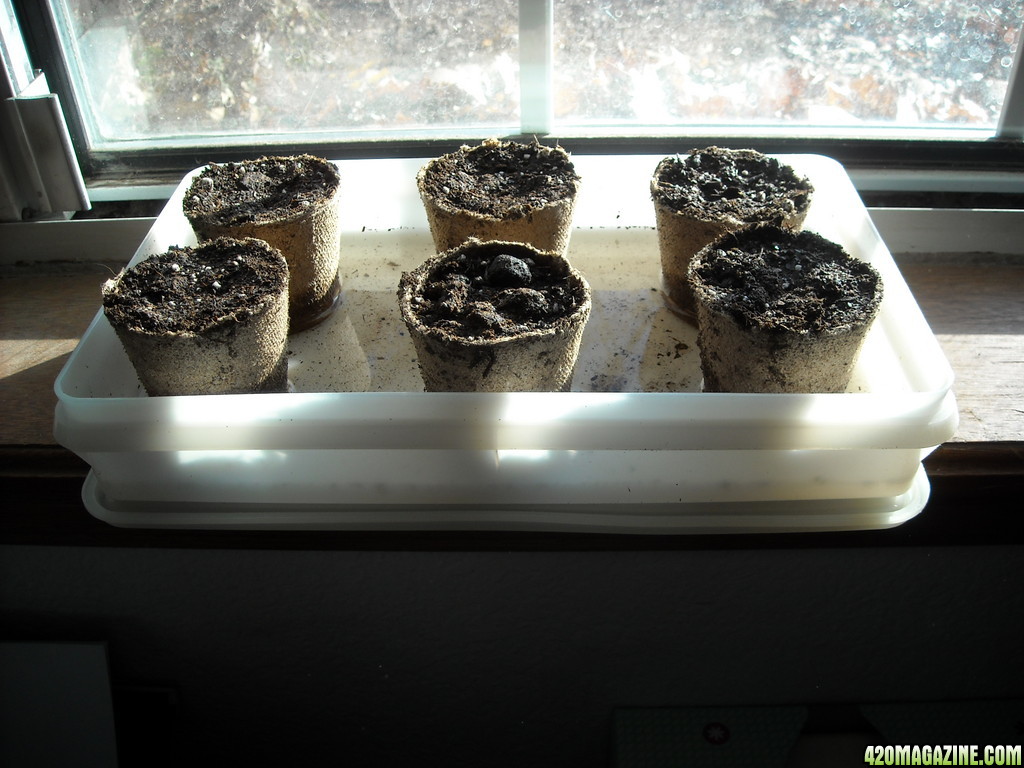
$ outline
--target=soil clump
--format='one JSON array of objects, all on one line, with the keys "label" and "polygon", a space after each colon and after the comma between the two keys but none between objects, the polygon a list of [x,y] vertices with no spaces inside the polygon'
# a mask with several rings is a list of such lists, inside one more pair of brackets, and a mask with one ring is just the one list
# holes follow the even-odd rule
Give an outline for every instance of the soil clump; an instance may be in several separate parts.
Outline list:
[{"label": "soil clump", "polygon": [[120,279],[117,290],[104,292],[103,303],[107,316],[121,325],[155,334],[168,333],[200,333],[228,319],[241,322],[260,310],[264,302],[273,298],[280,290],[284,262],[267,260],[265,246],[248,241],[235,241],[222,238],[211,242],[214,247],[186,248],[174,246],[165,253],[152,256],[127,270]]},{"label": "soil clump", "polygon": [[313,204],[332,196],[340,183],[340,175],[334,165],[308,154],[289,157],[266,157],[237,163],[211,164],[194,179],[185,197],[183,208],[189,220],[203,220],[215,225],[228,226],[275,221],[290,214],[301,215]]},{"label": "soil clump", "polygon": [[580,179],[564,150],[541,145],[489,140],[480,145],[436,158],[424,174],[424,191],[451,207],[498,218],[514,218],[526,216],[529,212],[575,195]]},{"label": "soil clump", "polygon": [[521,251],[517,256],[500,249],[495,251],[484,249],[464,252],[439,266],[426,282],[418,301],[414,301],[413,310],[422,324],[443,333],[468,339],[494,339],[511,336],[549,326],[558,319],[574,313],[586,298],[557,271],[558,262],[541,263]]},{"label": "soil clump", "polygon": [[[725,150],[715,146],[695,151],[685,157],[673,156],[663,159],[655,173],[655,195],[670,209],[706,219],[729,217],[745,222],[772,223],[779,224],[802,208],[806,208],[813,188],[808,180],[797,175],[791,167],[772,157],[750,150]],[[772,217],[765,221],[766,211]]]},{"label": "soil clump", "polygon": [[694,269],[694,275],[708,288],[706,295],[713,295],[713,309],[728,312],[741,326],[769,331],[825,332],[863,321],[863,317],[872,315],[881,298],[881,278],[872,266],[848,255],[840,246],[812,232],[789,233],[772,228],[747,231],[742,238],[728,236],[708,249]]}]

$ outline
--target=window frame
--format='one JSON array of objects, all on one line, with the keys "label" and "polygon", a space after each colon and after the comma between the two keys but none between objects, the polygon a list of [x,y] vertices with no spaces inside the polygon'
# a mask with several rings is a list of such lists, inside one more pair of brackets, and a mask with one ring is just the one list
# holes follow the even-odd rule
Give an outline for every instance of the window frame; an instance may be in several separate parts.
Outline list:
[{"label": "window frame", "polygon": [[[733,126],[681,125],[623,132],[601,129],[565,133],[551,132],[551,101],[549,88],[554,0],[520,0],[520,33],[530,31],[531,44],[523,47],[520,60],[522,75],[523,109],[519,128],[500,134],[502,138],[527,141],[537,138],[549,143],[557,142],[575,154],[669,154],[711,144],[747,147],[768,153],[813,153],[831,156],[847,167],[859,189],[882,192],[989,194],[1012,200],[1024,194],[1024,101],[1024,29],[1019,36],[1003,111],[995,132],[963,130],[956,133],[979,138],[931,138],[937,131],[913,131],[897,138],[867,131],[860,137],[838,133],[830,136],[755,127],[745,131]],[[36,67],[45,72],[54,92],[59,95],[82,173],[91,189],[100,190],[101,197],[118,188],[159,189],[175,182],[187,171],[216,159],[222,163],[268,154],[311,152],[335,159],[433,156],[496,134],[495,130],[425,131],[395,133],[347,132],[344,137],[321,141],[254,135],[242,142],[216,137],[129,149],[127,144],[115,150],[91,148],[81,106],[63,50],[55,17],[48,2],[13,0],[27,48]]]}]

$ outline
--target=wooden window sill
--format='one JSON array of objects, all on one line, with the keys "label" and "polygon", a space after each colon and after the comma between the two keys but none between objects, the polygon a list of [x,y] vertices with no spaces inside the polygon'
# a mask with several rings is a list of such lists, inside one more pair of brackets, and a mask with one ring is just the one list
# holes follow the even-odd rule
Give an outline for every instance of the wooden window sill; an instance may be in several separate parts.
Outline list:
[{"label": "wooden window sill", "polygon": [[927,508],[918,517],[895,529],[870,532],[702,536],[645,536],[535,533],[203,532],[123,530],[91,518],[79,500],[87,466],[53,439],[54,380],[96,311],[100,284],[117,268],[96,263],[6,267],[0,278],[0,398],[6,413],[0,432],[0,485],[5,503],[0,516],[0,543],[69,545],[334,549],[652,549],[991,544],[1024,543],[1017,517],[1024,461],[1024,261],[964,262],[916,257],[899,265],[955,371],[960,426],[956,436],[924,461],[933,491]]}]

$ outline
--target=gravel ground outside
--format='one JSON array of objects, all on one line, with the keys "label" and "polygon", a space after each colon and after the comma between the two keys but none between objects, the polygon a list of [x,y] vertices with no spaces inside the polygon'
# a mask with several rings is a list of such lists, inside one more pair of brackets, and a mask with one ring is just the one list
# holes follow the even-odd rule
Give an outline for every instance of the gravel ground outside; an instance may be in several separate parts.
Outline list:
[{"label": "gravel ground outside", "polygon": [[[968,125],[996,125],[1024,17],[1024,0],[715,0],[555,0],[554,114],[557,126],[706,123]],[[222,0],[96,0],[78,4],[73,25],[85,58],[98,71],[89,76],[101,133],[111,138],[244,131],[332,131],[457,126],[516,127],[519,118],[518,3],[512,0],[249,0]]]}]

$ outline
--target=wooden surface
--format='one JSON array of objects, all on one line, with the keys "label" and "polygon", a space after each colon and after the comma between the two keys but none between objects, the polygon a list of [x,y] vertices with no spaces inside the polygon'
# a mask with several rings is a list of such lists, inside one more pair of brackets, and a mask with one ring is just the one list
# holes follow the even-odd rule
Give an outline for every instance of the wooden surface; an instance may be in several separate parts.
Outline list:
[{"label": "wooden surface", "polygon": [[112,274],[110,268],[101,264],[77,264],[62,267],[6,268],[0,275],[0,398],[6,414],[0,432],[0,446],[53,445],[52,426],[56,397],[53,390],[54,381],[99,307],[100,287]]},{"label": "wooden surface", "polygon": [[[956,373],[955,389],[962,421],[954,442],[1024,441],[1024,260],[1017,264],[956,264],[915,260],[900,267]],[[0,445],[53,445],[52,418],[56,399],[52,389],[55,378],[99,307],[100,285],[112,275],[111,268],[98,263],[61,267],[7,269],[0,279],[0,398],[6,410]]]},{"label": "wooden surface", "polygon": [[112,267],[96,264],[37,267],[4,267],[0,275],[0,397],[5,412],[0,432],[0,490],[7,506],[0,516],[0,542],[77,545],[314,548],[606,548],[790,546],[844,546],[947,543],[995,544],[1021,540],[1017,501],[1024,481],[1024,262],[962,263],[916,259],[900,267],[954,369],[961,425],[955,437],[925,460],[933,492],[926,513],[893,531],[834,534],[702,537],[642,537],[521,534],[413,534],[293,532],[284,533],[132,531],[116,530],[87,515],[78,496],[87,468],[82,461],[55,443],[51,430],[55,400],[53,382],[99,307],[100,286],[112,273]]},{"label": "wooden surface", "polygon": [[1024,264],[938,264],[916,261],[901,264],[901,270],[954,369],[956,379],[954,387],[961,413],[960,427],[954,440],[960,442],[1021,441],[1024,437]]}]

